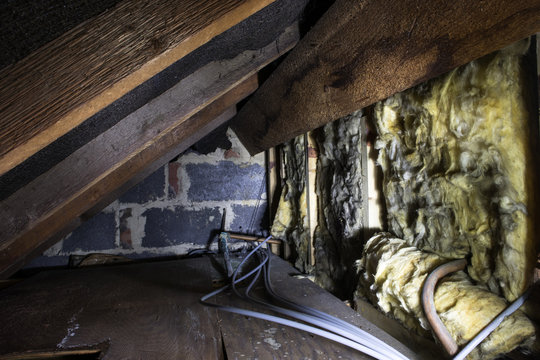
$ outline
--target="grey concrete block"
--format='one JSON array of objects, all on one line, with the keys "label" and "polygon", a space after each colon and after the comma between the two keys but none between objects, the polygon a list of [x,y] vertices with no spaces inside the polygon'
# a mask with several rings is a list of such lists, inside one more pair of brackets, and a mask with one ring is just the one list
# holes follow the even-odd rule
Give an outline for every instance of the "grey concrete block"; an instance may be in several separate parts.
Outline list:
[{"label": "grey concrete block", "polygon": [[104,213],[102,212],[85,222],[74,231],[71,236],[65,239],[63,243],[63,252],[70,253],[80,251],[88,252],[106,250],[115,248],[116,225],[115,214],[113,213]]},{"label": "grey concrete block", "polygon": [[164,167],[162,167],[150,175],[144,180],[129,190],[118,199],[122,203],[134,203],[143,204],[150,201],[154,201],[165,197],[165,174]]},{"label": "grey concrete block", "polygon": [[154,208],[146,210],[142,215],[146,217],[145,236],[142,241],[142,246],[148,248],[154,248],[178,245],[184,243],[193,243],[206,245],[210,238],[215,236],[219,230],[221,225],[221,210],[218,208],[210,208],[198,211],[194,210],[189,210],[185,208],[165,209]]},{"label": "grey concrete block", "polygon": [[257,164],[253,164],[245,166],[238,165],[230,161],[220,161],[218,165],[204,164],[186,164],[186,170],[188,175],[191,180],[191,185],[187,195],[189,199],[196,202],[207,201],[242,200],[258,199],[265,190],[265,169],[261,166]]},{"label": "grey concrete block", "polygon": [[25,267],[25,269],[35,268],[48,267],[64,267],[68,265],[69,261],[69,256],[41,256],[34,259],[29,263]]},{"label": "grey concrete block", "polygon": [[245,233],[245,234],[263,236],[268,233],[268,225],[267,204],[265,201],[261,201],[259,207],[253,206],[233,205],[232,207],[235,217],[228,230],[232,232]]}]

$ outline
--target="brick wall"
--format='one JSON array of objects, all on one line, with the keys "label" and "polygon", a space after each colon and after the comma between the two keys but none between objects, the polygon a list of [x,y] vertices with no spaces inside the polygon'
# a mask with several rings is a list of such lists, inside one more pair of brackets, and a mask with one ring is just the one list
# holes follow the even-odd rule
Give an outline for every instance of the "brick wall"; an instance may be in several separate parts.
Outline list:
[{"label": "brick wall", "polygon": [[266,180],[264,154],[251,157],[230,129],[226,132],[231,145],[226,149],[219,149],[206,155],[189,150],[154,173],[62,240],[28,265],[29,267],[66,265],[71,254],[83,255],[97,252],[102,253],[124,255],[131,258],[156,257],[185,254],[192,249],[204,247],[214,242],[221,225],[222,213],[226,208],[226,229],[240,233],[264,235],[268,227],[266,208]]}]

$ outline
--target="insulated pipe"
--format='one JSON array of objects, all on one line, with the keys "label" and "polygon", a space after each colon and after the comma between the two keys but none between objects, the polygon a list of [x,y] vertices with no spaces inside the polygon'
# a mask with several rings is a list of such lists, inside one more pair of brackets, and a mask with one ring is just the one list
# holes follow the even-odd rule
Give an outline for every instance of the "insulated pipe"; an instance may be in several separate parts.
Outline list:
[{"label": "insulated pipe", "polygon": [[434,293],[435,287],[439,279],[450,273],[462,270],[466,267],[467,263],[465,259],[459,259],[439,266],[429,274],[424,283],[422,291],[422,305],[426,316],[434,332],[444,347],[448,354],[453,355],[458,351],[458,346],[439,317],[436,311],[434,301]]}]

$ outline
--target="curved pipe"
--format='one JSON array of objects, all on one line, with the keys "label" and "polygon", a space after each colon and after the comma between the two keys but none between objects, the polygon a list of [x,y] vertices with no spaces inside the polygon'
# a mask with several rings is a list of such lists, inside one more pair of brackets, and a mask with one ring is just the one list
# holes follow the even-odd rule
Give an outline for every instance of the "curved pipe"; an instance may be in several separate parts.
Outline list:
[{"label": "curved pipe", "polygon": [[448,354],[453,355],[458,351],[458,346],[440,319],[436,311],[434,301],[434,293],[435,287],[439,279],[450,273],[462,270],[466,267],[467,263],[463,258],[459,260],[452,261],[439,266],[429,274],[424,283],[422,291],[422,305],[426,316],[434,332],[444,347]]}]

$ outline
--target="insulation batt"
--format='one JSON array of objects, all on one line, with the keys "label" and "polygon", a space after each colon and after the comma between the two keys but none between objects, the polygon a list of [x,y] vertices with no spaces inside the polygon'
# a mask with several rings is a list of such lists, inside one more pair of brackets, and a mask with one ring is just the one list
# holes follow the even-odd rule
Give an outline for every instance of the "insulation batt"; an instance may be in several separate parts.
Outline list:
[{"label": "insulation batt", "polygon": [[439,78],[388,98],[375,106],[375,115],[379,136],[376,146],[379,150],[379,162],[384,173],[383,191],[386,199],[389,231],[404,239],[409,244],[448,258],[469,258],[468,273],[473,279],[509,300],[513,300],[522,294],[530,283],[535,256],[531,214],[533,193],[530,159],[528,117],[522,94],[522,72],[520,62],[529,45],[528,41],[522,41],[500,51],[465,65]]},{"label": "insulation batt", "polygon": [[[387,233],[374,235],[366,244],[363,258],[357,263],[360,274],[359,288],[356,293],[356,297],[366,296],[386,313],[401,321],[407,327],[423,334],[430,328],[421,306],[421,290],[427,275],[439,265],[450,261],[438,255],[421,251],[401,239],[396,238]],[[483,287],[474,284],[465,272],[459,271],[440,280],[434,294],[434,303],[439,316],[458,345],[463,346],[504,309],[508,306],[506,301]],[[491,359],[502,353],[509,352],[525,341],[532,341],[534,334],[534,326],[522,312],[518,310],[508,318],[469,355],[468,359]]]},{"label": "insulation batt", "polygon": [[314,132],[318,151],[316,190],[318,199],[318,225],[315,229],[314,240],[316,260],[315,265],[315,280],[322,287],[343,298],[350,298],[356,286],[356,275],[354,269],[354,261],[362,256],[362,248],[363,242],[362,235],[364,220],[363,202],[362,141],[362,124],[365,120],[362,111],[358,111],[348,116],[328,124]]},{"label": "insulation batt", "polygon": [[316,283],[327,290],[344,298],[350,298],[356,286],[356,274],[354,270],[354,261],[362,255],[363,206],[362,187],[363,183],[361,143],[363,115],[361,110],[318,129],[313,132],[318,152],[316,190],[318,201],[318,224],[314,231],[315,266],[314,270],[307,264],[309,235],[306,210],[305,165],[304,137],[300,136],[282,146],[283,159],[285,166],[285,182],[271,232],[275,237],[287,240],[296,254],[295,266],[303,271],[310,270],[314,272]]},{"label": "insulation batt", "polygon": [[284,183],[278,207],[271,229],[271,234],[276,238],[284,240],[290,245],[293,253],[292,259],[295,263],[295,267],[303,272],[310,272],[308,247],[309,239],[309,229],[307,215],[307,203],[306,198],[307,192],[305,186],[305,161],[304,140],[304,136],[299,136],[294,139],[282,145],[282,161],[284,165]]}]

